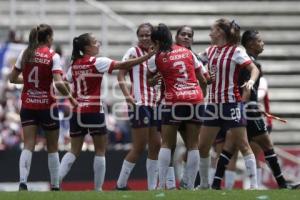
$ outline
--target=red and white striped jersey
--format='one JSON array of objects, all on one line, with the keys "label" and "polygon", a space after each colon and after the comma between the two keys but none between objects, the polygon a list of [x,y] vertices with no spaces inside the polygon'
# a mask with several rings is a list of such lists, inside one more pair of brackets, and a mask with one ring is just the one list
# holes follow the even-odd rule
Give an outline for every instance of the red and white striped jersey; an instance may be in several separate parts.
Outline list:
[{"label": "red and white striped jersey", "polygon": [[16,69],[22,72],[24,82],[24,86],[21,97],[22,101],[22,107],[35,110],[42,109],[49,109],[53,103],[57,102],[52,95],[53,93],[52,89],[53,75],[54,73],[58,73],[63,74],[62,69],[60,63],[60,56],[46,46],[41,46],[36,49],[34,55],[29,62],[26,62],[24,67],[21,67],[21,62],[23,55],[24,51],[22,51],[17,59],[15,66]]},{"label": "red and white striped jersey", "polygon": [[73,95],[79,103],[78,107],[74,108],[74,112],[79,112],[83,113],[90,112],[102,112],[102,106],[100,96],[101,98],[101,86],[103,75],[106,72],[111,73],[115,65],[115,61],[105,57],[100,57],[98,58],[85,55],[81,58],[75,60],[71,65],[66,75],[67,81],[72,82],[74,87],[74,91]]},{"label": "red and white striped jersey", "polygon": [[[183,47],[176,45],[172,45],[172,51],[166,53],[162,52],[153,57],[149,61],[149,71],[155,73],[158,71],[162,76],[164,83],[165,88],[164,97],[166,103],[190,103],[195,104],[199,103],[203,101],[203,94],[196,77],[195,70],[203,66],[202,64],[190,50]],[[203,72],[205,72],[205,68],[203,68]]]},{"label": "red and white striped jersey", "polygon": [[[146,61],[142,63],[133,67],[129,70],[129,72],[131,83],[131,94],[136,101],[138,105],[154,106],[156,105],[160,98],[160,91],[161,90],[156,87],[152,87],[148,85],[147,78],[148,61]],[[135,47],[131,47],[126,53],[123,57],[123,61],[127,60],[131,58],[135,58],[140,57],[146,54],[146,50],[143,49],[137,46]]]},{"label": "red and white striped jersey", "polygon": [[240,68],[248,65],[252,62],[250,58],[244,49],[238,46],[232,45],[226,45],[221,47],[215,46],[211,46],[206,49],[204,53],[200,54],[200,58],[206,63],[209,71],[212,78],[212,83],[208,87],[208,103],[230,103],[237,102],[241,101],[241,97],[239,92],[238,77]]}]

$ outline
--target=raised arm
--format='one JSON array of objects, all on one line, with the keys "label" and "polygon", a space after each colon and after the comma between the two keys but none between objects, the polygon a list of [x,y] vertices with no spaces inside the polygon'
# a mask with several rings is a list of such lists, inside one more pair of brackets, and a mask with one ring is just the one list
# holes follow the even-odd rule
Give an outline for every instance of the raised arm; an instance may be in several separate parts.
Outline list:
[{"label": "raised arm", "polygon": [[150,48],[149,52],[146,54],[140,57],[135,58],[124,61],[120,61],[115,63],[114,68],[115,69],[121,69],[128,70],[132,67],[141,63],[142,63],[147,60],[155,54],[156,54],[157,50],[157,47],[152,47],[154,48]]}]

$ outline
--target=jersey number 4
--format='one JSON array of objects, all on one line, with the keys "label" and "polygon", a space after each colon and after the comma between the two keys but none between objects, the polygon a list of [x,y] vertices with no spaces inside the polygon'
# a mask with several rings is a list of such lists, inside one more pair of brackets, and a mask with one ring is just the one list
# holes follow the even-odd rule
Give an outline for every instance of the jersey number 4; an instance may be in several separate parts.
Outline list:
[{"label": "jersey number 4", "polygon": [[30,83],[34,83],[34,85],[37,89],[39,84],[38,75],[38,66],[34,66],[32,70],[30,72],[28,76],[28,82]]}]

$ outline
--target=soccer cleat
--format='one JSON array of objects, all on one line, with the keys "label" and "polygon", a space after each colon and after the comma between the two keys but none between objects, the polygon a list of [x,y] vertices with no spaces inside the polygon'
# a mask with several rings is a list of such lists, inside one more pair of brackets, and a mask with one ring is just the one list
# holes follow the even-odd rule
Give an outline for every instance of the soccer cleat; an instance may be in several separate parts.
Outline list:
[{"label": "soccer cleat", "polygon": [[51,191],[60,191],[60,188],[56,187],[51,187]]},{"label": "soccer cleat", "polygon": [[296,184],[291,184],[287,185],[287,188],[290,189],[294,190],[295,189],[300,189],[300,183],[294,183]]},{"label": "soccer cleat", "polygon": [[25,183],[20,183],[19,186],[19,191],[28,191],[27,184]]},{"label": "soccer cleat", "polygon": [[[198,190],[205,190],[210,189],[210,185],[208,184],[203,184],[199,183],[201,184],[195,188]],[[211,188],[214,189],[216,188]]]},{"label": "soccer cleat", "polygon": [[282,189],[289,189],[289,186],[285,183],[277,186],[279,187],[277,188]]},{"label": "soccer cleat", "polygon": [[131,190],[128,186],[122,187],[120,187],[116,186],[115,190],[122,191],[126,191]]},{"label": "soccer cleat", "polygon": [[211,188],[214,190],[221,190],[221,187],[217,186],[213,186],[213,184]]},{"label": "soccer cleat", "polygon": [[187,189],[187,185],[182,179],[179,184],[179,189],[182,190],[187,190],[188,188]]}]

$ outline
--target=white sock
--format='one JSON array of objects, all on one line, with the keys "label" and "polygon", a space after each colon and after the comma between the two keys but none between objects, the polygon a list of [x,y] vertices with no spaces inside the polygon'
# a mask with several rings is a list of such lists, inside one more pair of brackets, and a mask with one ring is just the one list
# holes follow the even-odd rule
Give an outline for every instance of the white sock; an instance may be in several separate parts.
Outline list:
[{"label": "white sock", "polygon": [[254,154],[249,154],[251,155],[244,156],[244,160],[246,168],[247,174],[250,179],[250,189],[257,189],[257,175],[256,166],[256,162]]},{"label": "white sock", "polygon": [[72,153],[71,152],[67,152],[63,157],[61,161],[61,163],[59,167],[59,182],[61,183],[64,178],[67,174],[72,166],[72,165],[76,159],[76,156]]},{"label": "white sock", "polygon": [[159,175],[159,189],[165,189],[168,168],[171,160],[171,150],[167,148],[161,148],[158,155],[158,159]]},{"label": "white sock", "polygon": [[191,150],[189,151],[188,152],[186,166],[186,171],[188,179],[187,180],[187,188],[189,189],[193,189],[194,187],[195,180],[197,175],[197,173],[199,170],[199,163],[200,161],[199,150]]},{"label": "white sock", "polygon": [[174,167],[168,167],[167,175],[166,184],[166,188],[169,189],[174,189],[176,188],[176,184],[175,175]]},{"label": "white sock", "polygon": [[209,185],[213,185],[212,184],[214,177],[216,169],[212,167],[210,167],[209,170]]},{"label": "white sock", "polygon": [[200,186],[205,187],[209,187],[209,173],[210,161],[210,157],[205,158],[201,158],[200,156],[200,167],[199,169],[201,182],[200,180]]},{"label": "white sock", "polygon": [[29,174],[31,164],[32,156],[32,152],[26,149],[22,150],[19,161],[19,166],[20,178],[20,182],[23,183],[27,183],[27,179]]},{"label": "white sock", "polygon": [[51,187],[58,188],[59,188],[59,167],[60,165],[59,160],[59,156],[58,152],[54,152],[56,153],[48,153],[48,166],[50,174],[50,179]]},{"label": "white sock", "polygon": [[185,184],[187,184],[188,180],[187,171],[187,166],[185,162],[184,164],[183,173],[182,178],[182,182]]},{"label": "white sock", "polygon": [[127,162],[129,161],[124,160],[121,170],[119,177],[117,181],[117,186],[118,188],[122,188],[127,186],[127,182],[131,172],[135,165],[135,163]]},{"label": "white sock", "polygon": [[231,190],[232,189],[233,189],[235,181],[236,172],[235,171],[227,170],[225,172],[225,189]]},{"label": "white sock", "polygon": [[263,188],[262,177],[262,168],[257,168],[257,184],[259,189],[262,189]]},{"label": "white sock", "polygon": [[105,175],[106,169],[106,163],[105,156],[95,156],[94,158],[94,162],[93,166],[94,170],[94,182],[95,190],[98,191],[102,191],[102,186],[104,182]]},{"label": "white sock", "polygon": [[147,178],[148,190],[155,190],[157,185],[158,173],[158,160],[152,160],[148,158],[147,158],[146,162]]}]

